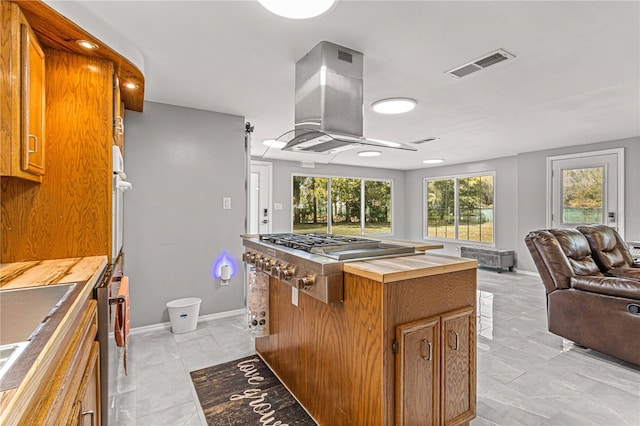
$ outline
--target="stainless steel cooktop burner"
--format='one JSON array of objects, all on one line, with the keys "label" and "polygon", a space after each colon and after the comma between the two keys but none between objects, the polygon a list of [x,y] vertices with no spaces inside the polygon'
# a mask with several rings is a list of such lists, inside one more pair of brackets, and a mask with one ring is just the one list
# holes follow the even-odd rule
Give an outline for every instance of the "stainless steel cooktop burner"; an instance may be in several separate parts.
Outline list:
[{"label": "stainless steel cooktop burner", "polygon": [[305,233],[301,234],[287,233],[279,233],[277,234],[263,234],[259,235],[260,241],[270,242],[270,243],[294,249],[310,252],[320,252],[313,248],[336,248],[343,247],[347,245],[355,247],[374,244],[380,241],[349,236],[315,233]]}]

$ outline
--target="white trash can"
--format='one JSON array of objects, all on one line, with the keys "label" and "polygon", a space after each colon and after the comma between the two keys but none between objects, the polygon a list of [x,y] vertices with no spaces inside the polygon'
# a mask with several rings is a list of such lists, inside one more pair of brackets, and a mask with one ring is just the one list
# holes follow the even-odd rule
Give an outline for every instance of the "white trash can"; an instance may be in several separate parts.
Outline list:
[{"label": "white trash can", "polygon": [[201,298],[184,298],[170,301],[165,305],[167,306],[171,323],[172,332],[175,334],[180,334],[194,331],[197,327],[197,323],[201,301]]}]

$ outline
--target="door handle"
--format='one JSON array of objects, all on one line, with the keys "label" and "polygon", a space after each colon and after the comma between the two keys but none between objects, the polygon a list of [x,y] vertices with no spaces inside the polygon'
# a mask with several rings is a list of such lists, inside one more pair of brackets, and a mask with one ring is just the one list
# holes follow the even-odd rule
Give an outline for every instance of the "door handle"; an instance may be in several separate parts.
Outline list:
[{"label": "door handle", "polygon": [[[424,360],[429,361],[432,359],[432,344],[426,339],[421,340],[422,346],[421,356]],[[425,351],[424,351],[425,347],[427,349],[426,354],[425,356]]]},{"label": "door handle", "polygon": [[456,351],[458,351],[460,347],[459,344],[459,335],[456,331],[452,330],[449,330],[449,336],[451,336],[453,334],[455,338],[455,344],[453,345],[449,344],[450,348]]},{"label": "door handle", "polygon": [[34,141],[34,149],[32,150],[27,147],[28,154],[35,153],[38,151],[38,138],[36,135],[28,134],[28,139],[33,139]]},{"label": "door handle", "polygon": [[261,223],[263,224],[267,224],[268,223],[268,219],[263,219]]},{"label": "door handle", "polygon": [[95,413],[94,410],[89,410],[81,413],[82,418],[87,415],[90,415],[91,421],[91,426],[95,425],[94,424]]}]

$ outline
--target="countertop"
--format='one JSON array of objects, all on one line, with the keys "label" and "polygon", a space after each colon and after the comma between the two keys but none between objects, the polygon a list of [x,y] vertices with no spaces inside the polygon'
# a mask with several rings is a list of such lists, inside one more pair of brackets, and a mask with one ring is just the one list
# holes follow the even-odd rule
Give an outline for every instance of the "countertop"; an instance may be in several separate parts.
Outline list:
[{"label": "countertop", "polygon": [[[76,298],[60,320],[46,345],[39,354],[29,370],[25,372],[24,378],[18,386],[0,393],[0,424],[4,424],[4,419],[15,410],[24,410],[39,386],[42,379],[42,372],[48,369],[53,355],[60,347],[60,343],[66,334],[70,332],[71,325],[82,307],[83,303],[90,295],[107,263],[107,256],[88,257],[19,262],[4,264],[0,264],[0,289],[4,290],[73,282],[86,282],[81,290],[75,293]],[[28,346],[23,354],[28,351]]]},{"label": "countertop", "polygon": [[343,272],[349,273],[383,283],[389,283],[409,279],[473,269],[477,269],[477,260],[450,256],[425,253],[416,255],[385,258],[348,262],[343,265]]}]

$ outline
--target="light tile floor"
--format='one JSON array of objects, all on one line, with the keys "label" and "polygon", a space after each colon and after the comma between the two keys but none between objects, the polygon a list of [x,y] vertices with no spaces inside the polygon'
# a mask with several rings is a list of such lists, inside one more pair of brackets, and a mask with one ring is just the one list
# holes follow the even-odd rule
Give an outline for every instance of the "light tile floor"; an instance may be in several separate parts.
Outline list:
[{"label": "light tile floor", "polygon": [[[601,426],[640,425],[640,368],[585,348],[578,347],[547,331],[544,289],[538,278],[520,274],[478,270],[478,367],[477,418],[471,422],[473,426],[488,425],[597,425]],[[110,425],[206,425],[189,375],[190,371],[225,362],[255,353],[251,334],[246,331],[245,315],[236,316],[199,323],[196,331],[176,336],[167,330],[132,335],[129,348],[128,376],[119,368],[110,383]]]}]

